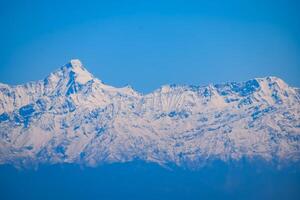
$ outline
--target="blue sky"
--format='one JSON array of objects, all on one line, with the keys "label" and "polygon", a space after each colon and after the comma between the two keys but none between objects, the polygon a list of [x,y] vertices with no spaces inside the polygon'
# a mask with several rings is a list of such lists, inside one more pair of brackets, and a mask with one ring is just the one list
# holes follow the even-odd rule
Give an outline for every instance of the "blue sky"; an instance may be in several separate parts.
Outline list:
[{"label": "blue sky", "polygon": [[79,58],[90,72],[109,85],[122,86],[129,84],[139,91],[146,93],[151,91],[163,84],[189,84],[204,85],[210,83],[218,83],[228,81],[241,81],[257,77],[262,77],[271,75],[280,77],[293,86],[300,87],[300,4],[293,0],[247,1],[218,1],[214,0],[208,1],[154,1],[88,1],[29,1],[0,0],[0,7],[0,61],[0,82],[11,84],[19,84],[29,81],[42,79],[48,74],[73,58]]}]

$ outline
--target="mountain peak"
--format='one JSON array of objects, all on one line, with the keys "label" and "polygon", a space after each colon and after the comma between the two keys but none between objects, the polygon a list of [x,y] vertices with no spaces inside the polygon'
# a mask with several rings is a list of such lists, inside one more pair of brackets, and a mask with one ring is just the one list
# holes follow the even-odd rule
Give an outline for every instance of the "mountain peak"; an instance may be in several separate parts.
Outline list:
[{"label": "mountain peak", "polygon": [[276,88],[280,90],[285,90],[290,87],[289,86],[285,81],[284,82],[281,78],[274,76],[266,76],[268,77],[260,78],[256,78],[255,80],[259,83],[261,87]]},{"label": "mountain peak", "polygon": [[78,67],[83,68],[83,66],[82,62],[78,59],[72,59],[69,61],[70,62],[66,64],[67,67],[72,68],[77,68]]},{"label": "mountain peak", "polygon": [[67,71],[68,75],[69,73],[70,75],[77,83],[84,84],[93,79],[93,78],[92,74],[87,71],[83,66],[83,65],[79,59],[73,59],[62,68]]}]

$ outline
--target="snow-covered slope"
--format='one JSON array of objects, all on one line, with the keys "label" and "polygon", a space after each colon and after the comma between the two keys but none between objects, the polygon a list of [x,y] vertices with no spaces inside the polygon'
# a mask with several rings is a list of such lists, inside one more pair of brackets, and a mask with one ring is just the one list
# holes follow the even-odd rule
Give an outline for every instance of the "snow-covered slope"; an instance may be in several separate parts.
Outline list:
[{"label": "snow-covered slope", "polygon": [[257,158],[272,162],[298,162],[300,158],[300,90],[289,86],[281,79],[274,77],[259,78],[240,83],[235,82],[205,86],[185,86],[167,85],[147,95],[142,95],[129,87],[117,88],[106,85],[92,75],[84,68],[79,60],[71,60],[70,62],[41,81],[15,86],[0,84],[0,164],[8,163],[18,165],[25,165],[29,163],[78,163],[92,166],[105,163],[132,161],[138,159],[163,165],[168,164],[197,167],[213,160],[221,160],[226,161]]}]

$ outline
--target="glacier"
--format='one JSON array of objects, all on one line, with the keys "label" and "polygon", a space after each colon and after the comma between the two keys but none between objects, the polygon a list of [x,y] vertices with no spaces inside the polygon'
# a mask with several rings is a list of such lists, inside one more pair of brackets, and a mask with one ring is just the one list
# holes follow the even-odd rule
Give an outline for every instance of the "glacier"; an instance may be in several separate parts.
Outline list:
[{"label": "glacier", "polygon": [[139,160],[164,166],[173,165],[180,167],[199,168],[217,160],[226,162],[246,160],[261,160],[265,162],[280,165],[299,163],[300,157],[300,89],[290,86],[279,78],[271,76],[263,78],[257,78],[243,82],[231,82],[204,86],[182,85],[165,85],[148,94],[141,94],[129,86],[118,88],[107,85],[87,71],[79,60],[74,59],[42,80],[14,86],[0,84],[0,164],[10,164],[16,166],[23,166],[43,164],[53,164],[72,163],[88,166],[96,166],[109,163],[121,163]]}]

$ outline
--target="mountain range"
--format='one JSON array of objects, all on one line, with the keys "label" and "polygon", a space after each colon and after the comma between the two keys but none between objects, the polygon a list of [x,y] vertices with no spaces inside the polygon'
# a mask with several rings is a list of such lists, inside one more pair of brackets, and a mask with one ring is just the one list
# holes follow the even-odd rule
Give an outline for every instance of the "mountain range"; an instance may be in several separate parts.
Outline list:
[{"label": "mountain range", "polygon": [[204,86],[182,85],[165,85],[148,94],[142,94],[136,91],[129,86],[118,88],[106,85],[87,71],[79,60],[74,59],[42,80],[15,86],[0,84],[0,164],[11,164],[15,166],[24,166],[34,164],[48,164],[73,163],[91,166],[96,166],[108,163],[120,163],[138,160],[156,163],[163,166],[171,165],[196,168],[203,166],[210,162],[219,160],[224,162],[246,160],[261,160],[272,163],[297,163],[300,159],[300,89],[290,86],[278,77],[257,78],[243,82],[231,82]]}]

